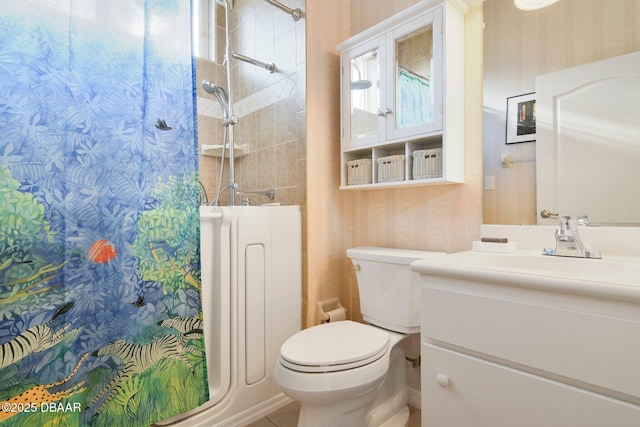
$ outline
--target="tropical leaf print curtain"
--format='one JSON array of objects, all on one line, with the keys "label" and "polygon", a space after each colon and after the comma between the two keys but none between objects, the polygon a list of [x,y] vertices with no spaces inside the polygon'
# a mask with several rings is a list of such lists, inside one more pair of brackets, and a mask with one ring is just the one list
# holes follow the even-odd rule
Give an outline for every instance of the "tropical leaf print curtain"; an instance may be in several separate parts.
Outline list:
[{"label": "tropical leaf print curtain", "polygon": [[0,0],[0,423],[4,426],[145,426],[198,406],[208,400],[201,316],[197,156],[194,103],[194,74],[190,46],[190,2],[181,0]]}]

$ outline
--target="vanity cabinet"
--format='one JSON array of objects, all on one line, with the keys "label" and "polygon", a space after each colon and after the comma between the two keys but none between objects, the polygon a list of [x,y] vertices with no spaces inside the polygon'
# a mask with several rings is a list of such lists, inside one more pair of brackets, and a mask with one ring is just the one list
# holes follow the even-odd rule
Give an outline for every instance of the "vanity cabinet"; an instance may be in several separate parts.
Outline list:
[{"label": "vanity cabinet", "polygon": [[640,304],[614,296],[610,299],[475,281],[468,278],[441,277],[423,274],[423,312],[421,338],[422,364],[422,427],[565,427],[640,426]]},{"label": "vanity cabinet", "polygon": [[460,0],[430,1],[421,2],[338,45],[341,56],[341,188],[352,189],[374,188],[403,185],[459,183],[464,182],[464,17],[468,7]]}]

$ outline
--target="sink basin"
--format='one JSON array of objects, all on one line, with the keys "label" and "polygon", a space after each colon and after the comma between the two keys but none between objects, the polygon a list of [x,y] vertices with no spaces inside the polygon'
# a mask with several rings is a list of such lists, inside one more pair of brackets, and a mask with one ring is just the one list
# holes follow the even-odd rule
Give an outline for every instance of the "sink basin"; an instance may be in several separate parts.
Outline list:
[{"label": "sink basin", "polygon": [[602,275],[607,281],[618,276],[635,276],[636,279],[640,279],[640,264],[633,264],[629,262],[595,259],[588,259],[522,254],[517,254],[513,256],[505,255],[489,255],[485,253],[485,256],[478,257],[482,264],[488,268],[527,270],[532,270],[538,273],[546,273],[560,276],[593,279]]},{"label": "sink basin", "polygon": [[605,259],[588,259],[546,256],[539,253],[521,251],[511,254],[469,251],[417,261],[411,264],[412,269],[428,276],[470,279],[513,286],[536,287],[563,292],[576,293],[596,294],[600,297],[640,301],[640,258],[613,257]]}]

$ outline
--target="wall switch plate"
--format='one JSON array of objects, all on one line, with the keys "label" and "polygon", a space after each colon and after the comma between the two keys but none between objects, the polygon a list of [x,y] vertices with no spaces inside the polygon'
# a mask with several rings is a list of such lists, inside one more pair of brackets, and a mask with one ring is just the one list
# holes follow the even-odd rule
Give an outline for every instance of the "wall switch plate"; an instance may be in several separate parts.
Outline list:
[{"label": "wall switch plate", "polygon": [[495,177],[493,176],[485,176],[484,179],[484,190],[488,191],[493,190],[495,190]]}]

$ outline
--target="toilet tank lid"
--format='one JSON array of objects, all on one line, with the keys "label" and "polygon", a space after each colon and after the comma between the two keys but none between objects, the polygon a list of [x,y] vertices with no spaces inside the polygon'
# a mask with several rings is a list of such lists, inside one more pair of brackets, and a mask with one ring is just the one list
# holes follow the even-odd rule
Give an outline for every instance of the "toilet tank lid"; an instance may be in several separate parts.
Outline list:
[{"label": "toilet tank lid", "polygon": [[410,264],[416,260],[437,256],[446,255],[446,252],[437,252],[416,250],[378,247],[370,246],[363,246],[359,247],[347,249],[346,253],[349,258],[355,259],[382,262],[398,264]]}]

